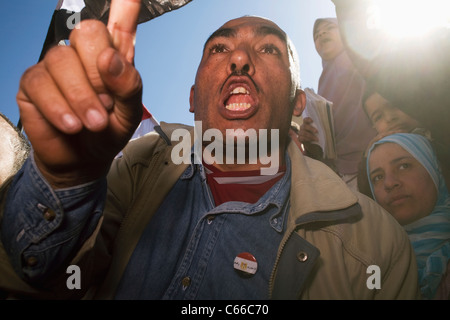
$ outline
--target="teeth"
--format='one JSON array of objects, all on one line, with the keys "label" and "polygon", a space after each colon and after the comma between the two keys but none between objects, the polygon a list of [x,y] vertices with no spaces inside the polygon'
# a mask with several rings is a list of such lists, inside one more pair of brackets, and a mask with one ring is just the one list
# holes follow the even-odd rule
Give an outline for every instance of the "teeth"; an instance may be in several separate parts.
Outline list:
[{"label": "teeth", "polygon": [[251,107],[252,106],[248,103],[234,103],[226,105],[226,109],[236,111],[242,111],[247,109]]},{"label": "teeth", "polygon": [[233,94],[249,94],[248,90],[246,88],[242,87],[237,87],[230,93]]},{"label": "teeth", "polygon": [[[251,104],[247,103],[231,103],[226,105],[226,109],[234,111],[242,111],[246,110],[251,107]],[[230,95],[234,95],[243,94],[248,95],[250,94],[248,90],[245,88],[241,86],[234,88],[230,94]]]}]

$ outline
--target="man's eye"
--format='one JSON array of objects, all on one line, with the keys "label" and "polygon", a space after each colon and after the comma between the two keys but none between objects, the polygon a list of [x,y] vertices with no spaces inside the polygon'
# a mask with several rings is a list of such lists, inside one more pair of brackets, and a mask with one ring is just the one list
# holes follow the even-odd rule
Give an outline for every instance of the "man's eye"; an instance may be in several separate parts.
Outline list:
[{"label": "man's eye", "polygon": [[280,53],[280,51],[276,46],[269,44],[268,45],[264,45],[261,50],[262,53],[273,55],[279,55]]},{"label": "man's eye", "polygon": [[221,44],[215,44],[217,45],[213,45],[210,50],[210,53],[214,54],[219,53],[223,53],[227,51],[227,49],[225,45]]}]

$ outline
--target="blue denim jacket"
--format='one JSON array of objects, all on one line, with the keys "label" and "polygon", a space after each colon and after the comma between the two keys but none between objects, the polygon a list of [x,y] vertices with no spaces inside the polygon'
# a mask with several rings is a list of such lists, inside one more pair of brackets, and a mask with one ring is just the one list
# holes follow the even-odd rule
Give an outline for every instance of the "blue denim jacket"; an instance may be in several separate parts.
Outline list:
[{"label": "blue denim jacket", "polygon": [[[263,299],[269,298],[269,282],[284,229],[284,221],[289,209],[290,167],[288,158],[286,174],[257,203],[229,202],[215,207],[206,179],[203,165],[191,165],[180,178],[146,228],[130,260],[116,294],[117,299]],[[98,181],[75,188],[53,191],[38,172],[32,160],[29,160],[15,180],[11,188],[15,201],[10,201],[4,218],[3,239],[5,245],[15,259],[13,263],[16,269],[32,282],[39,282],[47,276],[89,236],[98,222],[104,203],[105,181]],[[247,277],[233,268],[235,256],[247,251],[256,258],[258,268],[256,274]],[[19,212],[20,218],[14,221],[12,212]],[[37,186],[41,192],[32,191],[29,185]]]},{"label": "blue denim jacket", "polygon": [[43,281],[59,267],[71,253],[76,252],[84,241],[92,234],[102,214],[106,192],[106,179],[101,180],[72,188],[62,189],[54,191],[48,184],[37,169],[32,155],[31,155],[12,182],[7,197],[7,204],[4,214],[1,229],[1,236],[3,244],[17,273],[23,278],[32,283],[38,283]]},{"label": "blue denim jacket", "polygon": [[[116,299],[269,299],[269,282],[285,227],[284,223],[289,209],[290,169],[289,163],[286,174],[255,204],[240,202],[228,202],[216,207],[206,181],[205,171],[202,165],[190,165],[167,196],[144,231],[131,257],[116,294]],[[234,269],[234,260],[237,255],[246,252],[251,254],[257,259],[257,272],[253,275],[242,274]]]}]

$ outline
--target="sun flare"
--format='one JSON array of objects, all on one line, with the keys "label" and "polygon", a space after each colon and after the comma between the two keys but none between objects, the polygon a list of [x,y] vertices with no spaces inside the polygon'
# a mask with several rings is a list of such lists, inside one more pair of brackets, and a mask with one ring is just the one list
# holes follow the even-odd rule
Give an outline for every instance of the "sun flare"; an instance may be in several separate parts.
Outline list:
[{"label": "sun flare", "polygon": [[368,10],[368,14],[369,18],[367,22],[369,28],[374,29],[380,29],[391,36],[396,37],[408,37],[422,35],[434,28],[439,27],[444,27],[448,28],[450,25],[450,0],[429,0],[425,1],[421,0],[373,0],[371,5]]}]

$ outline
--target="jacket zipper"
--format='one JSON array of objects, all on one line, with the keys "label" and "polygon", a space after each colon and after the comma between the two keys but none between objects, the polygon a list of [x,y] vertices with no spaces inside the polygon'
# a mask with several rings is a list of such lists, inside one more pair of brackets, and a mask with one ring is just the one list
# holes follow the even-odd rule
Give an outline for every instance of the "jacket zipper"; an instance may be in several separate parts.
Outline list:
[{"label": "jacket zipper", "polygon": [[274,280],[277,267],[285,246],[287,242],[291,236],[294,231],[296,227],[296,226],[289,231],[288,235],[283,241],[280,245],[280,249],[274,264],[269,281],[269,299],[272,299],[272,295],[274,283]]}]

